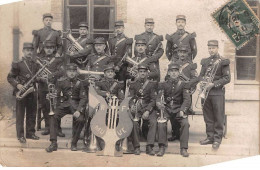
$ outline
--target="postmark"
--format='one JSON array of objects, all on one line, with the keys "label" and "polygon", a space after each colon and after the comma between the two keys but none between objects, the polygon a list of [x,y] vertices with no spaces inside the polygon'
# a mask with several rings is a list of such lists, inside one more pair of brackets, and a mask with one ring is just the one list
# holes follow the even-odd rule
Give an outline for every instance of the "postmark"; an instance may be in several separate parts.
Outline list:
[{"label": "postmark", "polygon": [[236,47],[238,49],[239,49],[245,45],[254,37],[258,35],[259,35],[260,24],[259,17],[258,19],[254,12],[244,0],[231,0],[215,11],[212,15],[212,16],[223,32],[227,33],[226,34]]}]

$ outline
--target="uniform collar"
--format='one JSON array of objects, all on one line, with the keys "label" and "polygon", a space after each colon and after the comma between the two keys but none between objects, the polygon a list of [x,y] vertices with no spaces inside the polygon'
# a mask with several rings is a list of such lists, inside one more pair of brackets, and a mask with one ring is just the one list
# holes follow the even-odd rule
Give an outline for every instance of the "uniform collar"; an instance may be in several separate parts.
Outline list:
[{"label": "uniform collar", "polygon": [[137,53],[136,57],[138,57],[142,58],[146,57],[146,54],[144,53]]},{"label": "uniform collar", "polygon": [[153,35],[155,33],[151,32],[146,32],[148,31],[144,32],[148,35]]},{"label": "uniform collar", "polygon": [[47,27],[44,27],[44,30],[51,30],[53,28],[49,27],[45,26]]},{"label": "uniform collar", "polygon": [[114,78],[110,78],[104,77],[104,80],[110,82],[114,82],[116,80]]},{"label": "uniform collar", "polygon": [[179,35],[183,35],[185,32],[184,28],[183,30],[177,30],[177,32]]},{"label": "uniform collar", "polygon": [[217,53],[218,54],[208,57],[211,59],[221,58],[219,57],[221,56]]},{"label": "uniform collar", "polygon": [[98,57],[105,55],[105,52],[101,52],[103,53],[98,53],[100,54],[96,53]]},{"label": "uniform collar", "polygon": [[137,81],[141,83],[143,83],[148,79],[146,78],[139,78]]},{"label": "uniform collar", "polygon": [[120,34],[122,35],[117,35],[116,38],[120,39],[125,37],[124,33]]},{"label": "uniform collar", "polygon": [[80,38],[87,38],[87,35],[80,35],[79,39]]},{"label": "uniform collar", "polygon": [[174,84],[174,85],[178,83],[179,79],[180,78],[175,79],[169,78],[168,81],[170,84]]}]

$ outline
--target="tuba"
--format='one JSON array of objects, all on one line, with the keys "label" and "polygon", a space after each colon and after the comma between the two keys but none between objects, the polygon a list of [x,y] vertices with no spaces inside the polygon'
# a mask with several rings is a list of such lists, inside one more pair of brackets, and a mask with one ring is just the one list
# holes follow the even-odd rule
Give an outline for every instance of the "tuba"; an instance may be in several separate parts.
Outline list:
[{"label": "tuba", "polygon": [[69,49],[67,49],[69,53],[74,53],[84,49],[75,39],[72,35],[71,32],[71,30],[69,30],[65,32],[62,32],[62,37],[63,39],[67,39],[69,40],[71,44],[68,48]]},{"label": "tuba", "polygon": [[[203,108],[204,105],[209,93],[210,89],[208,89],[209,84],[213,82],[215,75],[221,61],[221,59],[217,59],[219,60],[216,60],[212,66],[213,67],[209,67],[206,71],[205,76],[204,74],[203,79],[200,83],[200,87],[198,96],[196,102],[195,107],[199,109]],[[201,99],[201,107],[197,106],[199,105],[198,102],[199,104],[199,99]]]}]

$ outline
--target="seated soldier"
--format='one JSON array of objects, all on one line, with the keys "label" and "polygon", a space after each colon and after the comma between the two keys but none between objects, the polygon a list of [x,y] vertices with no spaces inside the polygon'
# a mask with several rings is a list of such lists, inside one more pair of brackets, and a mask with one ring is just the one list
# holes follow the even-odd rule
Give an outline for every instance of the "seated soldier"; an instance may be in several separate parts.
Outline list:
[{"label": "seated soldier", "polygon": [[63,117],[67,114],[73,114],[73,125],[72,134],[71,151],[77,151],[77,142],[80,136],[81,131],[84,126],[85,122],[85,115],[84,115],[87,99],[87,90],[85,85],[77,79],[77,65],[73,63],[66,65],[66,76],[62,77],[58,80],[56,85],[57,93],[57,105],[55,110],[55,114],[50,116],[50,137],[51,145],[45,150],[48,152],[56,151],[58,147],[57,143],[57,139],[58,123],[62,117]]},{"label": "seated soldier", "polygon": [[[140,155],[140,148],[139,131],[141,119],[142,118],[144,122],[148,121],[149,127],[147,138],[146,153],[150,155],[156,155],[153,149],[157,130],[157,119],[158,115],[156,110],[154,110],[157,92],[157,82],[148,79],[148,67],[145,65],[138,65],[138,77],[135,81],[130,84],[130,95],[132,98],[129,104],[131,112],[134,118],[133,120],[134,127],[133,125],[133,130],[130,136],[132,139],[133,145],[135,149],[134,152],[135,155]],[[167,140],[167,136],[162,136],[159,140],[160,151],[157,156],[163,156]],[[159,133],[164,129],[158,129]]]},{"label": "seated soldier", "polygon": [[158,96],[157,101],[161,98],[162,95],[164,95],[165,101],[165,106],[160,102],[156,102],[157,107],[160,109],[164,109],[165,111],[169,116],[172,121],[172,118],[176,119],[180,124],[180,154],[184,157],[188,157],[189,155],[187,151],[188,147],[189,132],[189,128],[190,126],[188,121],[187,112],[190,106],[191,101],[189,91],[187,87],[186,89],[186,83],[183,82],[179,80],[179,65],[175,63],[171,64],[169,64],[168,69],[169,79],[166,81],[159,84],[159,92]]}]

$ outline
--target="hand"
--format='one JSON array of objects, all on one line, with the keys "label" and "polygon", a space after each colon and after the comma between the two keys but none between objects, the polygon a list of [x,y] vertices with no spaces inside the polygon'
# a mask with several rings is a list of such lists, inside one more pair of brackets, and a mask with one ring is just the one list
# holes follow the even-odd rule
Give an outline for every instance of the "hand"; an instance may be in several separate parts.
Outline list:
[{"label": "hand", "polygon": [[24,86],[20,84],[17,84],[17,89],[19,90],[23,89]]},{"label": "hand", "polygon": [[209,90],[213,87],[214,87],[214,83],[209,83],[207,87],[208,91]]},{"label": "hand", "polygon": [[60,57],[62,56],[58,53],[56,53],[55,57],[59,58]]},{"label": "hand", "polygon": [[80,116],[80,112],[79,111],[75,111],[77,112],[74,112],[73,117],[78,118]]},{"label": "hand", "polygon": [[48,100],[53,99],[57,97],[57,93],[50,93],[52,94],[48,93],[46,96],[47,101]]},{"label": "hand", "polygon": [[156,106],[161,110],[165,108],[165,105],[161,104],[161,102],[156,102]]},{"label": "hand", "polygon": [[119,66],[115,66],[115,71],[119,71],[120,70]]},{"label": "hand", "polygon": [[179,117],[182,118],[187,118],[187,115],[182,111],[179,112]]},{"label": "hand", "polygon": [[79,50],[78,53],[80,54],[84,54],[85,53],[85,49],[81,49],[83,50]]},{"label": "hand", "polygon": [[145,111],[142,116],[143,119],[146,120],[148,119],[149,115],[149,111]]}]

